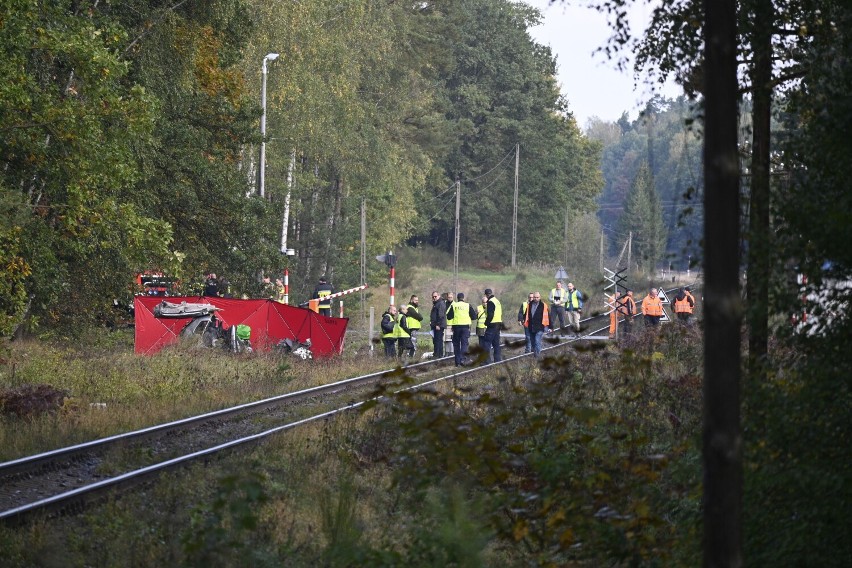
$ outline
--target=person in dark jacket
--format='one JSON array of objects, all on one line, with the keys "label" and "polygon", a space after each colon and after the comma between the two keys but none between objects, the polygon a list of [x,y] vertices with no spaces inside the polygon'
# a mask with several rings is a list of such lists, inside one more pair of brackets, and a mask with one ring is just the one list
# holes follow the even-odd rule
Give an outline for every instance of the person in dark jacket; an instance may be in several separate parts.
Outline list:
[{"label": "person in dark jacket", "polygon": [[319,299],[318,312],[321,315],[331,317],[332,308],[331,301],[324,299],[333,294],[333,287],[328,282],[326,276],[321,276],[319,282],[313,291],[312,299]]},{"label": "person in dark jacket", "polygon": [[217,277],[215,273],[209,273],[205,279],[203,295],[207,297],[218,297],[219,285]]},{"label": "person in dark jacket", "polygon": [[501,347],[501,331],[503,324],[501,303],[495,296],[490,288],[484,290],[485,296],[487,300],[486,309],[484,344],[488,352],[488,362],[498,362],[502,360]]},{"label": "person in dark jacket", "polygon": [[382,314],[380,325],[385,354],[388,358],[395,358],[397,355],[396,349],[397,343],[397,336],[396,332],[397,322],[397,309],[394,305],[390,305],[388,309]]},{"label": "person in dark jacket", "polygon": [[678,322],[684,325],[689,325],[690,321],[695,305],[694,298],[686,288],[680,288],[673,301],[674,309]]},{"label": "person in dark jacket", "polygon": [[437,291],[433,291],[432,296],[433,305],[430,314],[430,328],[432,332],[433,348],[433,358],[440,358],[444,356],[444,336],[447,323],[446,313],[448,308],[445,300],[441,297]]},{"label": "person in dark jacket", "polygon": [[525,322],[525,326],[528,330],[531,338],[533,351],[538,358],[542,348],[542,339],[544,335],[550,328],[550,321],[549,306],[541,300],[541,296],[540,292],[535,292],[533,298],[528,307]]},{"label": "person in dark jacket", "polygon": [[517,319],[519,326],[521,326],[524,331],[525,337],[525,349],[524,353],[528,353],[532,352],[532,344],[529,330],[525,325],[526,316],[529,304],[533,302],[534,297],[534,293],[530,292],[528,296],[528,301],[523,302],[518,312]]}]

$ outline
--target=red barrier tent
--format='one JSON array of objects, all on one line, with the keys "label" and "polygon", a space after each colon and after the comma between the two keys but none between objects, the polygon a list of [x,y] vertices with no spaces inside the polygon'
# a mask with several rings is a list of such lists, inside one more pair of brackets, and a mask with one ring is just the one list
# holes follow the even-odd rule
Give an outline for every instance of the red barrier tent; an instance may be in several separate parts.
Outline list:
[{"label": "red barrier tent", "polygon": [[140,354],[154,354],[167,345],[177,342],[181,331],[193,318],[156,318],[153,313],[155,306],[164,300],[173,303],[207,303],[222,309],[215,314],[228,328],[233,325],[244,324],[251,327],[251,343],[254,348],[262,351],[270,349],[282,339],[294,339],[302,342],[311,339],[311,350],[315,356],[333,355],[342,352],[348,319],[322,316],[310,310],[263,299],[231,299],[212,297],[170,297],[136,296],[134,300],[135,316],[135,353]]}]

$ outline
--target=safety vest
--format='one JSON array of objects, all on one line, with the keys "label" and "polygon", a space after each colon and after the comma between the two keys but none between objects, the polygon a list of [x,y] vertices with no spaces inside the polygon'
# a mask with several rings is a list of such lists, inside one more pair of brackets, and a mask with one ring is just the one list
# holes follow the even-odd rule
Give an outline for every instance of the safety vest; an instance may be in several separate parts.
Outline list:
[{"label": "safety vest", "polygon": [[[417,318],[408,318],[407,324],[408,328],[413,331],[421,329],[421,321],[416,319]],[[416,313],[420,314],[418,307],[411,305],[407,305],[403,311],[403,313],[407,313],[408,309],[413,309]]]},{"label": "safety vest", "polygon": [[453,319],[448,318],[447,325],[452,326],[462,326],[467,325],[468,327],[471,323],[470,312],[469,314],[470,306],[468,303],[461,301],[456,301],[451,304],[447,311],[448,314],[451,308],[453,311]]},{"label": "safety vest", "polygon": [[396,329],[397,327],[393,316],[386,312],[382,317],[383,322],[386,315],[389,317],[391,321],[394,321],[394,327],[390,332],[386,332],[382,328],[382,339],[392,339],[396,338]]},{"label": "safety vest", "polygon": [[[542,318],[542,324],[545,328],[550,325],[549,316],[549,308],[547,304],[543,302],[541,302],[544,311]],[[525,317],[524,326],[525,327],[529,328],[530,316],[529,308],[528,310],[527,308]]]},{"label": "safety vest", "polygon": [[477,319],[476,328],[480,329],[484,329],[486,327],[485,322],[487,315],[487,311],[486,307],[481,304],[477,306]]},{"label": "safety vest", "polygon": [[572,291],[567,291],[566,301],[565,304],[566,308],[577,309],[582,309],[581,293],[576,289]]},{"label": "safety vest", "polygon": [[331,290],[320,290],[317,294],[320,301],[319,304],[319,308],[324,309],[331,309],[331,300],[324,299],[331,295]]},{"label": "safety vest", "polygon": [[552,288],[550,294],[550,299],[554,304],[561,305],[566,294],[566,290],[564,289]]},{"label": "safety vest", "polygon": [[398,338],[410,338],[410,334],[405,331],[402,326],[403,322],[405,323],[406,327],[408,326],[407,317],[403,314],[398,314],[395,323],[394,336]]},{"label": "safety vest", "polygon": [[636,306],[635,302],[632,297],[626,295],[621,297],[617,299],[618,307],[618,313],[624,315],[636,315]]},{"label": "safety vest", "polygon": [[686,313],[691,314],[693,311],[693,307],[689,301],[689,296],[684,295],[683,299],[679,300],[675,297],[674,308],[675,313]]},{"label": "safety vest", "polygon": [[662,302],[659,296],[653,298],[649,295],[642,300],[642,311],[644,315],[655,316],[663,316],[663,309]]},{"label": "safety vest", "polygon": [[490,323],[493,324],[498,323],[502,323],[502,305],[496,297],[493,297],[488,300],[494,305],[494,310],[492,319]]}]

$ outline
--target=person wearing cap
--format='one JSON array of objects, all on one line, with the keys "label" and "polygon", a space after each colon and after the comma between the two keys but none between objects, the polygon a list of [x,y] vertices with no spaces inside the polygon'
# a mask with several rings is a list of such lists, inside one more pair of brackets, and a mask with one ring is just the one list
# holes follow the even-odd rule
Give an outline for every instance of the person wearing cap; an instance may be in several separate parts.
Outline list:
[{"label": "person wearing cap", "polygon": [[[409,340],[405,343],[404,348],[410,358],[413,358],[416,350],[417,342],[417,332],[421,329],[423,317],[419,311],[419,299],[417,295],[412,295],[408,304],[400,307],[399,312],[405,319],[409,335]],[[403,348],[402,341],[400,347]]]},{"label": "person wearing cap", "polygon": [[502,309],[501,303],[494,295],[492,289],[488,288],[483,291],[487,297],[486,310],[486,315],[484,323],[485,329],[483,344],[488,353],[487,363],[502,361],[501,348]]},{"label": "person wearing cap", "polygon": [[686,288],[681,288],[674,298],[674,309],[678,322],[684,325],[689,325],[694,308],[694,299],[692,295],[686,291]]},{"label": "person wearing cap", "polygon": [[319,299],[320,301],[318,305],[318,314],[331,317],[332,313],[332,303],[327,297],[333,294],[333,287],[329,284],[326,276],[321,276],[318,283],[313,292],[312,299]]},{"label": "person wearing cap", "polygon": [[453,345],[455,366],[461,366],[468,363],[467,357],[469,344],[470,328],[471,323],[476,320],[476,311],[471,305],[464,301],[466,296],[462,293],[458,293],[456,297],[456,301],[451,304],[447,311],[447,323],[452,329],[452,341]]}]

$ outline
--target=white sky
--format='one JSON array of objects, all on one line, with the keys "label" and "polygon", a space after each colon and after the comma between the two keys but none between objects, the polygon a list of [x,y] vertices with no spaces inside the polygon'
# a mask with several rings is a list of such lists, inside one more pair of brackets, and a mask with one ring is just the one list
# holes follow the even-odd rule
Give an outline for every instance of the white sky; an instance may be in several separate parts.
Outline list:
[{"label": "white sky", "polygon": [[[580,128],[585,129],[587,121],[592,115],[608,121],[616,121],[625,110],[633,120],[651,95],[650,87],[641,83],[634,92],[632,70],[619,71],[615,69],[615,62],[607,60],[603,53],[593,53],[600,47],[604,46],[611,33],[604,15],[590,9],[560,2],[551,5],[550,0],[522,0],[542,11],[545,23],[530,30],[531,35],[538,43],[550,46],[557,60],[559,83]],[[632,33],[641,33],[644,29],[643,23],[650,19],[651,9],[645,2],[635,2],[631,15]],[[668,83],[660,93],[672,99],[680,94],[679,87]]]}]

